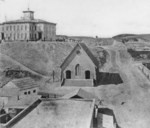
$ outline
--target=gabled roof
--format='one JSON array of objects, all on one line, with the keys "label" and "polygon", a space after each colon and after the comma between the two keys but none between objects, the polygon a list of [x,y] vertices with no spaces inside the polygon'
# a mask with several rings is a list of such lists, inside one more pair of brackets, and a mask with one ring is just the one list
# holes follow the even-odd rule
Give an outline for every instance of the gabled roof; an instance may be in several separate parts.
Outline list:
[{"label": "gabled roof", "polygon": [[67,94],[60,98],[67,99],[68,99],[78,96],[76,97],[80,97],[84,99],[90,99],[88,100],[97,99],[98,101],[98,97],[97,97],[86,91],[80,88],[72,92]]},{"label": "gabled roof", "polygon": [[21,90],[32,88],[33,88],[41,86],[37,84],[36,81],[35,81],[31,78],[27,77],[29,78],[24,78],[12,80],[13,83]]},{"label": "gabled roof", "polygon": [[[70,60],[69,59],[72,54],[77,48],[78,47],[82,48],[86,53],[89,57],[95,66],[98,67],[99,63],[95,56],[94,56],[87,46],[83,43],[77,43],[77,44],[67,57],[61,65],[60,67],[62,68],[66,62],[67,61],[69,60],[71,62],[73,60]],[[75,56],[74,54],[74,56],[73,59]]]},{"label": "gabled roof", "polygon": [[11,81],[9,82],[2,87],[4,89],[18,89],[18,87]]},{"label": "gabled roof", "polygon": [[100,65],[99,64],[99,63],[96,58],[92,53],[88,47],[83,43],[79,43],[79,44],[87,54],[93,62],[95,65],[96,66]]}]

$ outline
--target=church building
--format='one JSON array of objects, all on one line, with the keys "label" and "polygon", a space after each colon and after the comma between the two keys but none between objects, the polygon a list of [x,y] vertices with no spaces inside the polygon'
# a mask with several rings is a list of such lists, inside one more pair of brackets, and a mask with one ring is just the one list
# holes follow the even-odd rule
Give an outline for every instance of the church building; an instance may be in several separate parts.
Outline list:
[{"label": "church building", "polygon": [[101,49],[96,56],[96,54],[93,54],[92,50],[87,47],[84,43],[77,43],[77,44],[64,61],[61,65],[60,67],[61,69],[61,76],[62,86],[77,86],[86,87],[84,86],[90,87],[107,84],[118,84],[123,82],[119,74],[120,73],[113,73],[101,71],[101,69],[107,62],[108,55],[107,51],[102,48]]}]

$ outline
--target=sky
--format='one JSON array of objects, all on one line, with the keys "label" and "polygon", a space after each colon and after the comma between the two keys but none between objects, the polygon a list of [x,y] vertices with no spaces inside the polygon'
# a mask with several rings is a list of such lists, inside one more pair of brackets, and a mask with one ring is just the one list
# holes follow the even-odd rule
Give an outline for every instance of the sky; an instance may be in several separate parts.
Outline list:
[{"label": "sky", "polygon": [[142,33],[147,34],[145,33],[150,33],[150,0],[0,0],[0,22],[11,20],[15,20],[21,18],[23,15],[22,11],[27,10],[28,7],[35,12],[35,18],[45,20],[51,22],[57,23],[57,34],[73,36],[86,36],[111,37],[118,34],[127,33],[141,34]]}]

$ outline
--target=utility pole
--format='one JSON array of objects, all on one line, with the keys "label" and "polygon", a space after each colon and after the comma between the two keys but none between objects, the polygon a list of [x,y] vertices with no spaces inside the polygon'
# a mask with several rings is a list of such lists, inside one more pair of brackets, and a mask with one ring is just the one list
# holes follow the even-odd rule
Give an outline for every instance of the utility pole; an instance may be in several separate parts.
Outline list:
[{"label": "utility pole", "polygon": [[55,72],[54,69],[52,75],[53,73],[53,83],[55,80]]}]

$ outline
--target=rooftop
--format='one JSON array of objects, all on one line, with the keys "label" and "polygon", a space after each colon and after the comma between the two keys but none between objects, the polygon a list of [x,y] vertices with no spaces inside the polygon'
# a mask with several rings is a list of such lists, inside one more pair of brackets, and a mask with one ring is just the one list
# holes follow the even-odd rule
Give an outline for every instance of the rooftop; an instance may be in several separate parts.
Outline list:
[{"label": "rooftop", "polygon": [[86,91],[80,88],[79,89],[75,89],[77,90],[71,92],[67,94],[60,98],[67,99],[68,99],[76,97],[80,97],[84,99],[88,99],[92,100],[93,99],[97,99],[98,101],[98,97],[97,97],[89,92]]},{"label": "rooftop", "polygon": [[34,23],[39,24],[37,23],[51,24],[56,25],[56,23],[49,22],[41,19],[34,19],[34,11],[31,11],[28,7],[28,10],[24,11],[23,10],[24,15],[23,18],[16,20],[7,21],[2,23],[3,24],[10,24],[23,23]]},{"label": "rooftop", "polygon": [[29,7],[28,10],[22,12],[24,13],[29,12],[34,13],[34,11],[31,11]]},{"label": "rooftop", "polygon": [[40,86],[37,82],[36,84],[36,80],[35,82],[32,78],[28,77],[26,78],[16,79],[12,80],[12,84],[13,83],[21,90],[32,88],[39,87]]},{"label": "rooftop", "polygon": [[106,61],[107,58],[106,57],[108,54],[106,50],[101,47],[95,48],[88,48],[85,43],[77,43],[77,44],[66,58],[63,62],[60,67],[62,68],[63,66],[66,67],[68,63],[66,64],[67,61],[71,61],[73,60],[69,59],[72,54],[77,48],[78,47],[82,48],[86,53],[92,61],[94,65],[98,68],[102,66],[103,66],[103,65]]},{"label": "rooftop", "polygon": [[15,20],[3,22],[3,24],[10,24],[23,23],[40,23],[51,24],[56,25],[56,23],[49,22],[41,19],[25,20],[27,19],[17,19],[19,20]]},{"label": "rooftop", "polygon": [[37,126],[40,128],[46,127],[57,128],[81,128],[90,128],[93,114],[94,106],[94,100],[80,100],[52,99],[47,99],[45,100],[38,100],[31,105],[27,108],[21,112],[15,117],[6,124],[4,125],[5,127],[20,128],[20,127],[23,128],[29,127],[27,128],[37,128]]}]

